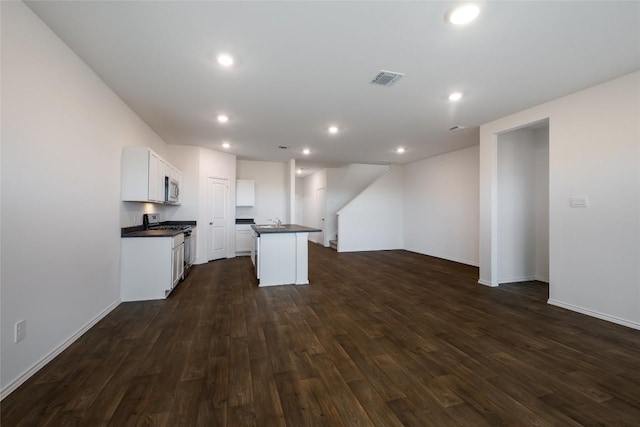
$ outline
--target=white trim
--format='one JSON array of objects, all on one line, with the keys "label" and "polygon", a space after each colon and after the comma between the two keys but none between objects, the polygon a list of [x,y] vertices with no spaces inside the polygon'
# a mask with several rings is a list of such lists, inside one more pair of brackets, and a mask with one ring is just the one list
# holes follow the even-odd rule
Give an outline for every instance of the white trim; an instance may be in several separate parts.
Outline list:
[{"label": "white trim", "polygon": [[481,279],[479,279],[478,282],[479,284],[490,287],[496,287],[499,285],[497,284],[492,284],[491,282]]},{"label": "white trim", "polygon": [[119,306],[122,300],[118,299],[104,310],[96,316],[57,347],[10,383],[0,392],[0,401],[5,398],[36,373],[67,348],[118,306]]},{"label": "white trim", "polygon": [[640,330],[640,323],[631,321],[595,311],[587,309],[570,304],[551,299],[548,299],[548,304],[583,314],[603,320],[607,321],[624,326],[635,329]]},{"label": "white trim", "polygon": [[507,279],[500,280],[499,283],[500,284],[518,283],[521,282],[538,281],[543,282],[548,284],[550,283],[548,278],[544,278],[539,276],[522,276],[524,277],[519,277]]},{"label": "white trim", "polygon": [[444,260],[453,262],[470,266],[479,268],[479,263],[475,262],[468,261],[456,258],[446,257],[441,255],[431,254],[433,253],[422,252],[412,249],[398,249],[413,253],[427,256]]},{"label": "white trim", "polygon": [[506,279],[503,279],[499,280],[499,283],[502,284],[517,283],[522,282],[535,281],[538,279],[534,276],[525,276],[521,277],[518,277]]}]

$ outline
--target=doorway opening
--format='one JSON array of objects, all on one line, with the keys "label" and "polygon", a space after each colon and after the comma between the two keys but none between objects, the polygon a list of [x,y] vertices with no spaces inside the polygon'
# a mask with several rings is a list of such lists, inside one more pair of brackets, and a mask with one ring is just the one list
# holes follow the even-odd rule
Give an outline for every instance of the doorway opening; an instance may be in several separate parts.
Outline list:
[{"label": "doorway opening", "polygon": [[549,283],[549,120],[545,119],[505,133],[498,135],[497,167],[497,275],[499,284],[537,281]]}]

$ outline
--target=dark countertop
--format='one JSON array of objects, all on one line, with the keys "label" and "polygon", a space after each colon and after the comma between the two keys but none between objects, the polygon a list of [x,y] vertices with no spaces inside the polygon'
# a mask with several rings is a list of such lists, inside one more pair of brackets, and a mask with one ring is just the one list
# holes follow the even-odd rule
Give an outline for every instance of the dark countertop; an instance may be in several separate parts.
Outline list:
[{"label": "dark countertop", "polygon": [[322,230],[318,229],[295,224],[282,224],[279,228],[274,225],[252,225],[251,227],[255,232],[259,234],[290,233],[315,232],[321,232]]},{"label": "dark countertop", "polygon": [[237,218],[236,220],[236,224],[255,224],[255,222],[253,218]]},{"label": "dark countertop", "polygon": [[[184,233],[185,230],[167,229],[169,230],[145,230],[144,226],[140,225],[141,226],[126,227],[121,229],[121,238],[130,237],[172,237],[179,234]],[[160,225],[189,225],[194,229],[196,226],[196,221],[166,221],[159,224]]]},{"label": "dark countertop", "polygon": [[144,230],[130,232],[121,234],[121,237],[125,238],[134,237],[172,237],[179,234],[184,233],[184,230],[146,230],[142,229]]}]

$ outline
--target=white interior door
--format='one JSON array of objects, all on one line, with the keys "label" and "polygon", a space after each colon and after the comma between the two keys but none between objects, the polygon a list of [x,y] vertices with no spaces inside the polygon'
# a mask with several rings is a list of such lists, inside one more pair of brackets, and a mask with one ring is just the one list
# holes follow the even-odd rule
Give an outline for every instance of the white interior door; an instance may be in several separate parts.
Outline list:
[{"label": "white interior door", "polygon": [[227,249],[229,192],[229,183],[228,179],[214,178],[209,178],[208,183],[209,220],[208,239],[207,252],[209,261],[227,257]]}]

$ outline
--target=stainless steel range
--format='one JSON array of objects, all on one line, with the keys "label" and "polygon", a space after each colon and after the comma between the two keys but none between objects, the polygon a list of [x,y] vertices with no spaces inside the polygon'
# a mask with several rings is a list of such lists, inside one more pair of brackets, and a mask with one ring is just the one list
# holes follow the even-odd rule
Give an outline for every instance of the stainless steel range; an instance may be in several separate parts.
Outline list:
[{"label": "stainless steel range", "polygon": [[160,224],[160,215],[156,213],[152,213],[148,214],[143,214],[143,226],[148,230],[188,230],[192,228],[191,224]]},{"label": "stainless steel range", "polygon": [[184,275],[187,275],[195,261],[196,253],[196,228],[189,224],[160,224],[160,216],[156,213],[151,214],[143,214],[143,225],[146,230],[172,230],[183,231],[184,239]]},{"label": "stainless steel range", "polygon": [[195,261],[196,255],[196,228],[192,227],[184,232],[184,254],[185,270],[184,275],[186,277]]}]

